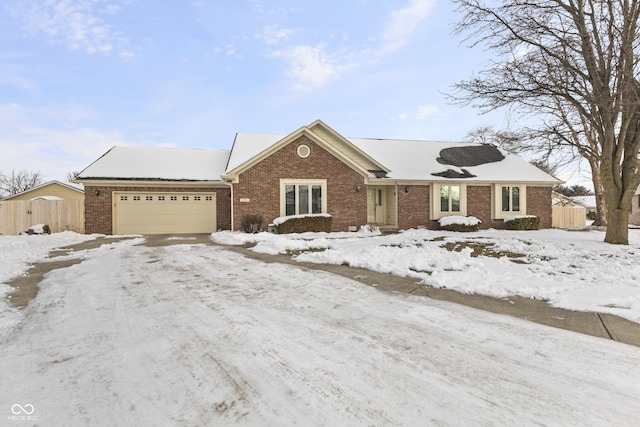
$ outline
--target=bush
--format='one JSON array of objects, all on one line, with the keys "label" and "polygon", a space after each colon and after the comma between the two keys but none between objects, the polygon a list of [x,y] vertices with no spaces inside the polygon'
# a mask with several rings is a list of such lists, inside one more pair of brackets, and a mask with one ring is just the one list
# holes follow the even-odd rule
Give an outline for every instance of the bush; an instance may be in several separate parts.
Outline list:
[{"label": "bush", "polygon": [[597,212],[593,211],[589,211],[586,215],[586,218],[590,220],[595,221],[597,218]]},{"label": "bush", "polygon": [[448,216],[442,218],[438,221],[442,230],[448,231],[465,232],[475,232],[479,230],[481,222],[480,220],[474,217],[454,216]]},{"label": "bush", "polygon": [[441,229],[446,231],[467,232],[475,232],[479,230],[480,226],[480,224],[471,225],[467,224],[462,224],[452,223],[454,224],[449,224],[441,226]]},{"label": "bush", "polygon": [[539,217],[533,216],[524,216],[522,217],[517,217],[509,218],[505,219],[506,228],[509,230],[539,230]]},{"label": "bush", "polygon": [[264,221],[262,216],[253,214],[247,214],[242,217],[241,222],[241,230],[247,233],[253,234],[261,231],[263,226]]},{"label": "bush", "polygon": [[333,226],[332,221],[332,217],[327,215],[311,215],[309,216],[299,216],[288,218],[279,218],[281,221],[274,221],[278,234],[313,232],[331,232]]}]

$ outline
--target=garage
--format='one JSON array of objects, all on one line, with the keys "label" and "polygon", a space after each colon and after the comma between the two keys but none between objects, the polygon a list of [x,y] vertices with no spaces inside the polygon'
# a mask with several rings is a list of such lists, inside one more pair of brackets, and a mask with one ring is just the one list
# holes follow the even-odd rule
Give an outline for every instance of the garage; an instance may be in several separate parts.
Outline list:
[{"label": "garage", "polygon": [[140,192],[126,191],[126,192],[113,192],[113,228],[114,234],[175,234],[198,233],[210,233],[216,231],[216,193],[196,192]]}]

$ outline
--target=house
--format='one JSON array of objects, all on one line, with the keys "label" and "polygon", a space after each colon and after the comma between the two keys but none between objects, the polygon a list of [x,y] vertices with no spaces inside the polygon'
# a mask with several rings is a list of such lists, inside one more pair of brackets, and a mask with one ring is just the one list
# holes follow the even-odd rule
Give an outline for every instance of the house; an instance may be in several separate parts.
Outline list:
[{"label": "house", "polygon": [[4,198],[3,201],[32,200],[40,199],[45,200],[80,200],[84,199],[84,191],[80,188],[54,180],[53,180],[27,190]]},{"label": "house", "polygon": [[237,134],[231,150],[198,150],[163,148],[114,147],[80,173],[74,181],[85,186],[86,232],[110,234],[140,233],[144,234],[209,232],[221,229],[238,229],[244,215],[259,214],[268,222],[280,216],[325,213],[332,215],[334,231],[356,230],[364,224],[374,224],[383,229],[438,228],[437,219],[449,215],[474,216],[481,220],[483,228],[504,228],[504,219],[511,216],[537,215],[542,229],[551,227],[551,188],[560,181],[519,158],[488,145],[402,140],[389,140],[345,137],[318,120],[287,135]]},{"label": "house", "polygon": [[636,191],[631,203],[629,218],[629,224],[637,226],[640,226],[640,185],[636,190]]}]

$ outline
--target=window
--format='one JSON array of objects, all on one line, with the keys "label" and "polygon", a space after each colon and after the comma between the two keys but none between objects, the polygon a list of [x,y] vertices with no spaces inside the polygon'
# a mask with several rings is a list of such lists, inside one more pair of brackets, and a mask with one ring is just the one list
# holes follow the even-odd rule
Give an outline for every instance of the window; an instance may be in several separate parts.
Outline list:
[{"label": "window", "polygon": [[189,200],[189,196],[182,196],[182,200],[184,201],[188,201]]},{"label": "window", "polygon": [[170,196],[170,200],[173,201],[177,201],[177,196]]},{"label": "window", "polygon": [[213,199],[213,197],[211,196],[205,196],[205,200],[208,201],[212,201]]},{"label": "window", "polygon": [[317,214],[326,212],[326,181],[311,181],[301,180],[301,182],[297,182],[289,180],[281,180],[281,186],[282,198],[281,215],[285,216],[294,215]]},{"label": "window", "polygon": [[128,200],[128,196],[124,195],[121,195],[120,198],[121,201],[126,201]]},{"label": "window", "polygon": [[153,196],[147,196],[145,197],[146,201],[151,201],[153,200]]},{"label": "window", "polygon": [[492,218],[501,219],[514,215],[524,215],[527,213],[526,204],[526,185],[508,184],[495,184],[494,187],[492,197],[494,201],[492,212]]},{"label": "window", "polygon": [[201,200],[201,196],[194,196],[194,200],[196,201],[200,201]]},{"label": "window", "polygon": [[501,191],[501,212],[520,212],[520,186],[502,186]]},{"label": "window", "polygon": [[440,185],[440,211],[443,212],[459,213],[461,210],[461,201],[460,197],[461,193],[459,185]]},{"label": "window", "polygon": [[431,194],[431,215],[432,219],[439,219],[445,216],[452,216],[456,215],[465,216],[467,215],[467,208],[466,193],[467,189],[465,184],[452,184],[444,183],[442,184],[434,184]]},{"label": "window", "polygon": [[139,201],[141,200],[140,196],[133,196],[133,200],[135,201]]},{"label": "window", "polygon": [[158,200],[161,201],[165,201],[165,196],[158,196]]}]

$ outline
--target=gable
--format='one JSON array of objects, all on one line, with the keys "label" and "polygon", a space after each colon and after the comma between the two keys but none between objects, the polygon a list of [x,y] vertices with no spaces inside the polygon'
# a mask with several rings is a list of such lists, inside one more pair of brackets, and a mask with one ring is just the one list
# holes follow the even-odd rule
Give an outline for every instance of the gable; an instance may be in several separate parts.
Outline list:
[{"label": "gable", "polygon": [[25,191],[5,198],[4,200],[31,200],[37,198],[48,198],[68,200],[79,200],[84,198],[84,194],[83,190],[57,181],[51,181]]},{"label": "gable", "polygon": [[302,136],[306,137],[344,163],[364,176],[375,177],[375,172],[381,171],[386,172],[388,169],[355,146],[348,140],[344,138],[320,121],[316,121],[311,126],[305,126],[286,136],[274,135],[236,134],[227,169],[223,177],[226,181],[235,181],[239,174],[255,165]]}]

